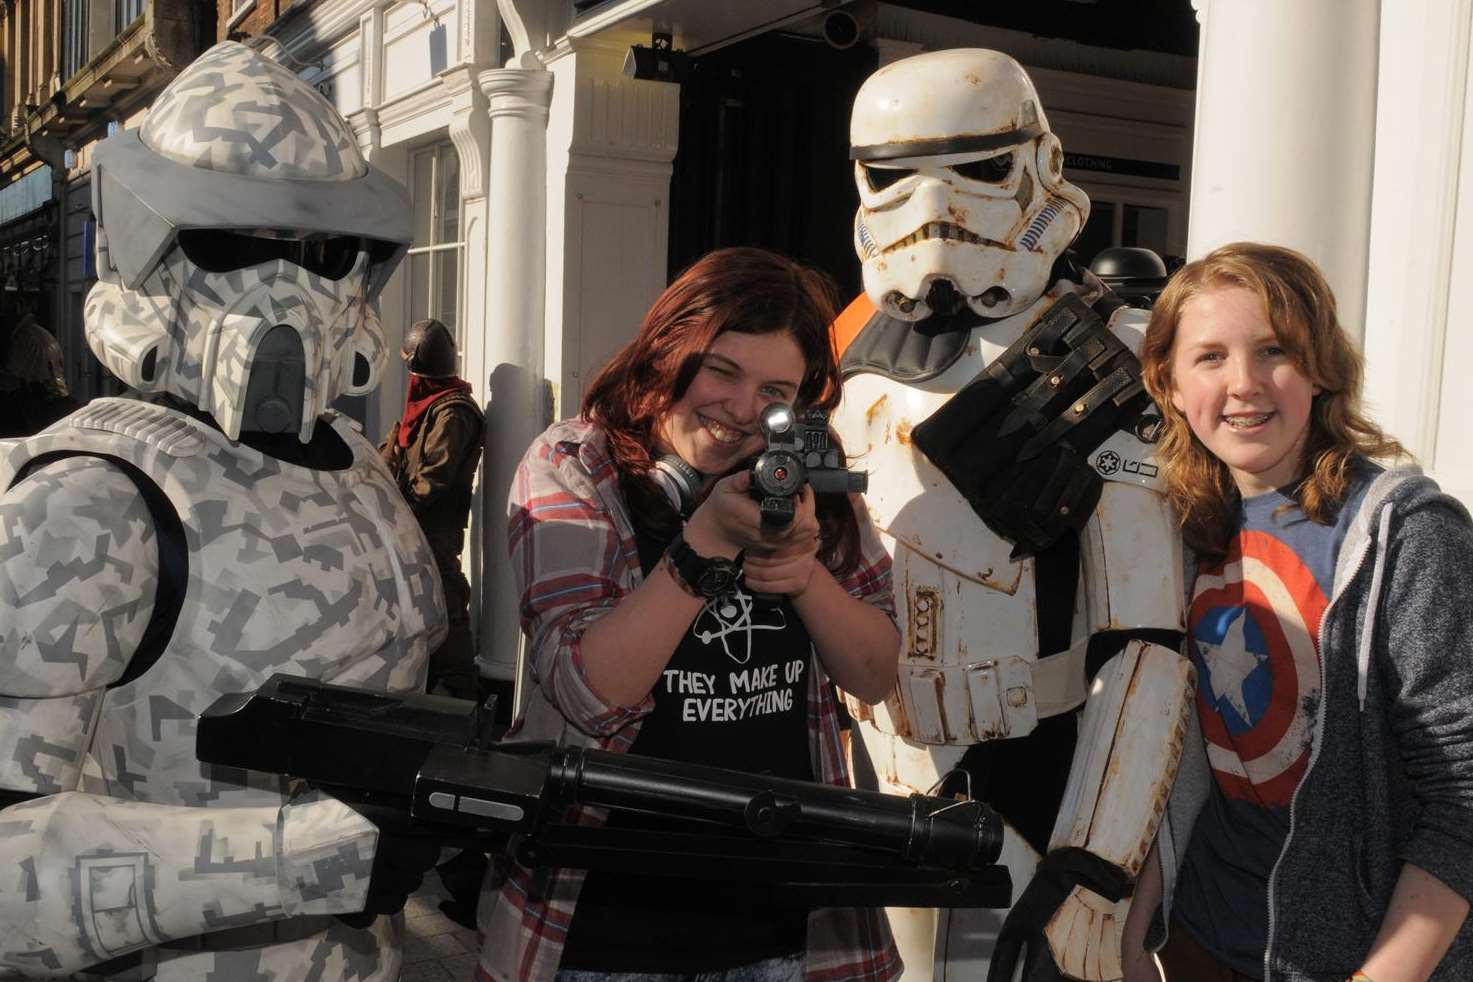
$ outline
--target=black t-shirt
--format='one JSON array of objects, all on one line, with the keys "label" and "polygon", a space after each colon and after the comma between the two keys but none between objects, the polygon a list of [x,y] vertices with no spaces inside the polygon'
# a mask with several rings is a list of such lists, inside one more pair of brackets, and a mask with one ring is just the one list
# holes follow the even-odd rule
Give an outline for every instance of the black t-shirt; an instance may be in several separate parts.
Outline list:
[{"label": "black t-shirt", "polygon": [[[654,689],[654,711],[644,719],[630,752],[649,757],[706,764],[793,779],[813,780],[807,724],[807,694],[812,648],[807,630],[788,600],[756,598],[739,589],[735,595],[708,603],[691,624]],[[580,894],[561,963],[561,968],[625,972],[694,972],[719,970],[801,951],[805,943],[807,910],[781,906],[772,886],[721,881],[715,869],[690,879],[590,871]],[[681,829],[681,823],[669,819],[613,812],[610,827],[656,831]],[[667,542],[636,528],[641,564],[647,576],[658,562]]]}]

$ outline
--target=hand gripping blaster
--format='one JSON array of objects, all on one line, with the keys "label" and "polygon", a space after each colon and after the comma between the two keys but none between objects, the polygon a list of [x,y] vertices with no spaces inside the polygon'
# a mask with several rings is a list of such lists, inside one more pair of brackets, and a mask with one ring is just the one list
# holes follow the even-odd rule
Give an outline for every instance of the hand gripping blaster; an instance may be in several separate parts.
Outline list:
[{"label": "hand gripping blaster", "polygon": [[[196,753],[206,763],[288,775],[322,788],[382,825],[386,822],[441,841],[510,851],[525,865],[653,872],[662,875],[782,883],[784,899],[808,907],[861,902],[872,906],[1001,907],[1010,899],[1011,882],[1005,867],[995,865],[1002,843],[1002,822],[980,802],[918,795],[905,797],[761,776],[718,768],[539,743],[490,743],[480,708],[468,701],[421,695],[399,696],[276,674],[255,693],[222,696],[199,717]],[[583,827],[561,823],[568,806],[583,805],[655,814],[688,822],[688,830],[677,833]]]}]

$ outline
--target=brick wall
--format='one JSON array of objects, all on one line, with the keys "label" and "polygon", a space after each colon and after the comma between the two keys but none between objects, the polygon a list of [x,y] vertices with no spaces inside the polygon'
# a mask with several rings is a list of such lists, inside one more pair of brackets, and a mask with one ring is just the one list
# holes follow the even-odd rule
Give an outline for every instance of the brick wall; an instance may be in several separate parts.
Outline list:
[{"label": "brick wall", "polygon": [[[218,40],[223,40],[233,35],[243,35],[254,36],[262,34],[273,22],[286,13],[293,4],[293,0],[218,0]],[[242,14],[241,9],[249,6],[249,10]],[[307,0],[296,0],[297,5]],[[240,18],[231,23],[238,13]]]}]

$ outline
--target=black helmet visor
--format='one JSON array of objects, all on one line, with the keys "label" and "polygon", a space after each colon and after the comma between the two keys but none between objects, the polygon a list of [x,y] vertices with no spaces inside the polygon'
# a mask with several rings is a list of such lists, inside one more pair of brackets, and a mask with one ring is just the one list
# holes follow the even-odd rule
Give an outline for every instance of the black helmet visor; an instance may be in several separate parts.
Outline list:
[{"label": "black helmet visor", "polygon": [[375,298],[412,241],[410,204],[402,186],[372,166],[363,177],[342,181],[258,178],[188,166],[154,152],[141,142],[138,130],[124,130],[96,145],[93,172],[93,212],[107,237],[108,257],[128,289],[137,287],[184,231],[196,230],[193,252],[210,252],[200,240],[211,232],[252,235],[257,230],[267,230],[306,242],[330,243],[332,247],[305,247],[303,256],[321,256],[353,240],[369,252],[368,298]]}]

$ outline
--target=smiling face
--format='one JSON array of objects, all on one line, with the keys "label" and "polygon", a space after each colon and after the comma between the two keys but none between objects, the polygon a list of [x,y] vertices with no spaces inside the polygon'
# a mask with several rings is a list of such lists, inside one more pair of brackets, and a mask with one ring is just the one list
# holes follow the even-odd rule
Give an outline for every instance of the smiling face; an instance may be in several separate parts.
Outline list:
[{"label": "smiling face", "polygon": [[754,334],[726,331],[715,338],[685,393],[665,414],[658,425],[663,451],[675,453],[706,476],[720,475],[760,452],[765,444],[758,423],[761,411],[774,402],[793,403],[806,370],[802,350],[788,332]]},{"label": "smiling face", "polygon": [[1183,414],[1196,439],[1227,466],[1240,492],[1247,497],[1288,485],[1305,472],[1304,450],[1308,436],[1312,398],[1321,391],[1301,371],[1281,345],[1258,294],[1239,286],[1223,285],[1208,288],[1184,303],[1171,350],[1171,404]]}]

